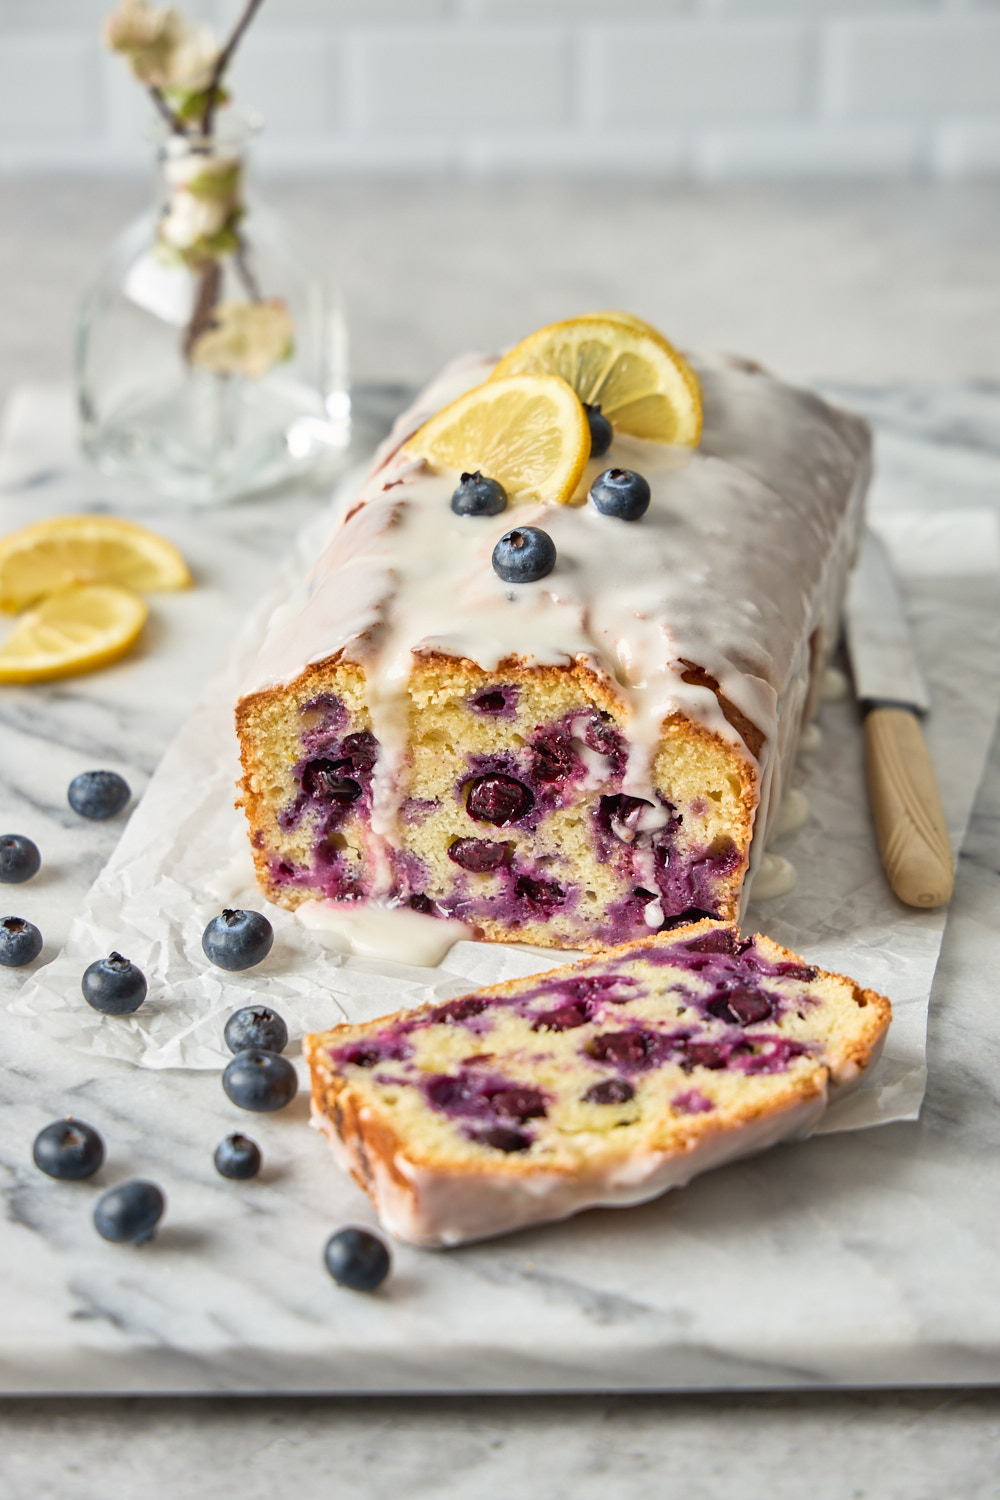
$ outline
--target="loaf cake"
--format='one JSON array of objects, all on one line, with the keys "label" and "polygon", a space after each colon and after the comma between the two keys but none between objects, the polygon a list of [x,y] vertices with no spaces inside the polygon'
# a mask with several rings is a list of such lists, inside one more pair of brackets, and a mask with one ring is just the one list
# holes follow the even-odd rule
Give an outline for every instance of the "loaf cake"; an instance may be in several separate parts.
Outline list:
[{"label": "loaf cake", "polygon": [[[588,462],[569,505],[536,494],[493,516],[454,515],[449,502],[461,475],[420,455],[410,438],[435,411],[489,377],[494,361],[473,358],[452,366],[401,419],[346,514],[338,520],[300,595],[276,616],[236,709],[243,767],[242,794],[260,887],[269,899],[290,908],[306,901],[379,904],[462,921],[470,936],[596,951],[705,915],[736,919],[752,853],[757,857],[837,632],[847,572],[858,538],[871,449],[865,423],[743,361],[717,358],[690,361],[704,411],[699,445],[688,448],[615,431],[609,452]],[[556,568],[541,581],[511,585],[492,571],[491,552],[515,521],[547,532],[556,549]],[[615,467],[643,475],[652,490],[648,512],[634,524],[600,513],[587,497],[596,475]]]},{"label": "loaf cake", "polygon": [[814,1128],[832,1093],[849,1087],[876,1056],[892,1015],[888,1000],[838,975],[821,971],[764,937],[741,938],[734,926],[704,920],[541,975],[488,988],[462,998],[306,1037],[314,1120],[328,1137],[336,1158],[369,1193],[384,1227],[400,1239],[422,1246],[449,1246],[568,1216],[589,1206],[641,1203],[707,1169]]}]

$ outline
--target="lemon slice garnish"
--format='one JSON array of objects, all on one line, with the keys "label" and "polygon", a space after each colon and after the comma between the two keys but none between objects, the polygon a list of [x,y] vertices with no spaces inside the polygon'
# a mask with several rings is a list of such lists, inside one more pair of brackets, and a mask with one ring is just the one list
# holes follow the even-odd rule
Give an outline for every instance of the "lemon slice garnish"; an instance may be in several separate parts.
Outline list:
[{"label": "lemon slice garnish", "polygon": [[191,577],[183,556],[171,541],[142,526],[115,516],[84,514],[43,520],[15,531],[0,539],[0,609],[15,613],[47,595],[71,586],[90,583],[112,583],[141,592],[181,589],[190,585]]},{"label": "lemon slice garnish", "polygon": [[407,443],[407,451],[448,468],[472,472],[477,470],[503,484],[511,501],[545,500],[566,503],[572,498],[589,456],[590,438],[586,414],[570,387],[554,374],[515,374],[503,380],[492,379],[461,396],[430,419]]},{"label": "lemon slice garnish", "polygon": [[490,379],[497,380],[523,373],[548,373],[563,377],[583,403],[598,404],[615,429],[639,438],[691,447],[698,445],[702,424],[701,390],[697,377],[679,353],[650,325],[624,312],[608,312],[583,316],[550,325],[527,337],[501,359]]},{"label": "lemon slice garnish", "polygon": [[145,601],[127,589],[111,584],[75,586],[52,594],[24,615],[0,648],[0,683],[26,683],[73,675],[101,667],[121,657],[135,643],[149,614]]}]

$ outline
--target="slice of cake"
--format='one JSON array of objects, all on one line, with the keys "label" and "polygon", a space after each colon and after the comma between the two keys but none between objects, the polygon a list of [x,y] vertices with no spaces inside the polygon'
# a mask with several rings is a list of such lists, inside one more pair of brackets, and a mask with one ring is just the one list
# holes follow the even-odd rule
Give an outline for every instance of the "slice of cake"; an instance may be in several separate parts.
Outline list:
[{"label": "slice of cake", "polygon": [[[451,503],[462,473],[407,441],[429,416],[472,387],[496,396],[490,361],[464,361],[428,390],[403,418],[346,516],[337,523],[300,597],[276,617],[237,709],[246,811],[259,881],[268,898],[291,908],[311,898],[399,906],[465,922],[474,936],[596,951],[702,915],[736,918],[752,848],[760,850],[837,632],[846,577],[856,544],[869,471],[869,437],[864,423],[742,361],[695,359],[682,388],[700,392],[702,427],[689,420],[685,445],[643,437],[662,413],[651,399],[614,405],[616,365],[578,392],[608,398],[614,425],[610,447],[580,470],[558,450],[572,424],[553,411],[551,431],[536,421],[556,378],[550,374],[508,376],[509,400],[541,381],[531,423],[513,414],[498,438],[483,427],[482,452],[515,475],[504,510],[456,515]],[[555,566],[533,582],[511,582],[494,571],[493,550],[511,529],[542,531],[555,549]],[[639,520],[602,512],[589,493],[608,469],[645,479],[651,500]],[[552,485],[516,485],[526,463],[554,452]],[[634,320],[616,335],[639,345],[656,337]],[[611,315],[575,323],[611,328]],[[450,452],[439,430],[433,453]]]},{"label": "slice of cake", "polygon": [[699,1172],[814,1128],[833,1091],[853,1084],[877,1056],[892,1014],[888,1000],[844,977],[817,969],[763,936],[742,938],[732,925],[703,921],[549,973],[492,987],[450,1002],[306,1037],[304,1046],[311,1070],[313,1114],[339,1161],[370,1195],[384,1228],[401,1239],[422,1246],[448,1246],[571,1215],[593,1205],[632,1205],[687,1182]]}]

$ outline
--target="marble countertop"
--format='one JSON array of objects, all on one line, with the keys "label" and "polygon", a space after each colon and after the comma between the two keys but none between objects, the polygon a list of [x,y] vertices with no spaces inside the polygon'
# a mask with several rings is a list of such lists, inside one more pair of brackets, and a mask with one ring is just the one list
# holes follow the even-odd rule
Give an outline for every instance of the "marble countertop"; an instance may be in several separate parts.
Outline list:
[{"label": "marble countertop", "polygon": [[[0,1496],[129,1496],[146,1465],[165,1463],[162,1495],[264,1494],[295,1470],[302,1494],[323,1493],[331,1472],[357,1493],[472,1496],[486,1483],[538,1496],[627,1495],[669,1469],[678,1494],[714,1496],[754,1471],[742,1493],[794,1494],[925,1497],[993,1495],[998,1404],[986,1393],[725,1397],[673,1399],[585,1396],[471,1404],[450,1400],[339,1405],[217,1402],[209,1413],[185,1404],[6,1403],[0,1410]],[[805,1226],[835,1240],[901,1329],[915,1329],[934,1359],[888,1375],[893,1380],[995,1382],[1000,1376],[1000,1286],[996,1075],[1000,1052],[992,980],[1000,950],[997,934],[1000,754],[995,746],[964,848],[932,1004],[929,1042],[930,1084],[921,1121],[859,1136],[850,1180],[835,1168],[836,1141],[812,1141],[802,1167],[835,1186],[826,1220]],[[13,692],[0,707],[0,814],[6,825],[35,836],[46,854],[46,871],[31,890],[32,910],[53,952],[70,912],[114,842],[115,827],[80,827],[63,803],[64,787],[76,769],[101,762],[118,766],[140,788],[273,564],[274,538],[306,516],[319,498],[302,494],[215,513],[195,530],[183,515],[150,508],[148,518],[182,540],[204,582],[201,602],[186,625],[166,612],[143,658],[95,678],[35,692]],[[995,504],[996,454],[1000,447],[1000,392],[972,383],[964,388],[901,390],[882,400],[899,426],[926,435],[929,476],[935,444],[966,447],[969,479]],[[5,497],[4,528],[47,510],[44,483],[23,498]],[[635,286],[584,285],[581,277],[574,300],[637,303]],[[178,674],[174,630],[201,641],[197,670]],[[881,1205],[877,1233],[851,1210],[858,1198]],[[221,547],[240,560],[223,585],[212,567]],[[81,479],[80,504],[91,498],[115,500],[106,486]],[[6,1056],[16,1096],[26,1085],[13,1044]],[[8,1217],[19,1223],[16,1173],[6,1197]],[[240,1447],[219,1478],[218,1443]],[[857,252],[865,238],[864,216],[855,209]],[[884,235],[880,263],[888,275],[892,249]],[[968,369],[983,368],[970,343]],[[869,366],[860,377],[885,376]]]}]

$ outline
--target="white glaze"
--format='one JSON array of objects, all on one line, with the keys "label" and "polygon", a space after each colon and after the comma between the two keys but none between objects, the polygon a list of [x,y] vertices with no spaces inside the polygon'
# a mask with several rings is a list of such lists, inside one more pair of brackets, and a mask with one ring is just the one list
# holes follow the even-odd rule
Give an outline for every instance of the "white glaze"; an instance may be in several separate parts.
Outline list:
[{"label": "white glaze", "polygon": [[354,955],[380,958],[403,964],[432,967],[440,963],[456,942],[476,937],[476,929],[460,921],[433,917],[404,907],[391,907],[379,900],[360,903],[326,899],[305,901],[294,912],[304,927],[318,936],[323,944]]},{"label": "white glaze", "polygon": [[363,1162],[349,1144],[342,1142],[331,1120],[313,1106],[313,1124],[323,1132],[340,1167],[366,1180],[381,1224],[394,1238],[426,1248],[449,1247],[518,1230],[528,1225],[561,1220],[590,1207],[629,1207],[645,1202],[673,1188],[684,1186],[700,1173],[757,1152],[785,1139],[810,1135],[826,1109],[827,1093],[822,1089],[814,1095],[751,1120],[706,1133],[687,1150],[638,1153],[589,1173],[567,1174],[540,1171],[525,1175],[456,1173],[419,1167],[398,1153],[393,1164],[410,1186],[403,1187],[380,1158],[368,1155]]},{"label": "white glaze", "polygon": [[796,788],[789,788],[783,798],[772,823],[768,838],[768,847],[778,839],[793,834],[805,826],[809,818],[809,803],[804,793]]},{"label": "white glaze", "polygon": [[[339,521],[298,598],[275,618],[245,691],[291,682],[308,665],[341,654],[364,665],[374,733],[384,749],[373,780],[373,844],[394,834],[399,791],[398,764],[406,748],[410,707],[407,686],[415,655],[431,649],[474,661],[489,671],[510,655],[538,664],[585,663],[604,677],[629,712],[630,755],[623,790],[654,804],[654,822],[667,818],[651,791],[651,769],[665,717],[679,711],[752,755],[708,688],[683,682],[686,661],[716,678],[724,695],[765,736],[757,759],[759,818],[765,822],[772,789],[780,799],[782,770],[794,753],[813,674],[808,639],[817,635],[822,651],[833,638],[868,474],[868,434],[864,424],[789,386],[718,360],[696,362],[706,398],[702,444],[694,452],[618,436],[606,456],[589,464],[579,499],[597,471],[618,465],[644,473],[652,489],[652,503],[642,522],[631,524],[600,515],[591,504],[523,503],[491,518],[455,517],[448,502],[459,476],[411,458],[398,446],[428,414],[488,374],[489,362],[469,360],[450,368],[402,418],[346,519]],[[559,559],[552,574],[538,583],[516,586],[503,583],[491,569],[492,547],[513,524],[541,526],[553,538]]]},{"label": "white glaze", "polygon": [[754,903],[771,899],[790,893],[794,889],[796,882],[795,868],[789,860],[766,851],[761,858],[750,882],[750,901]]}]

